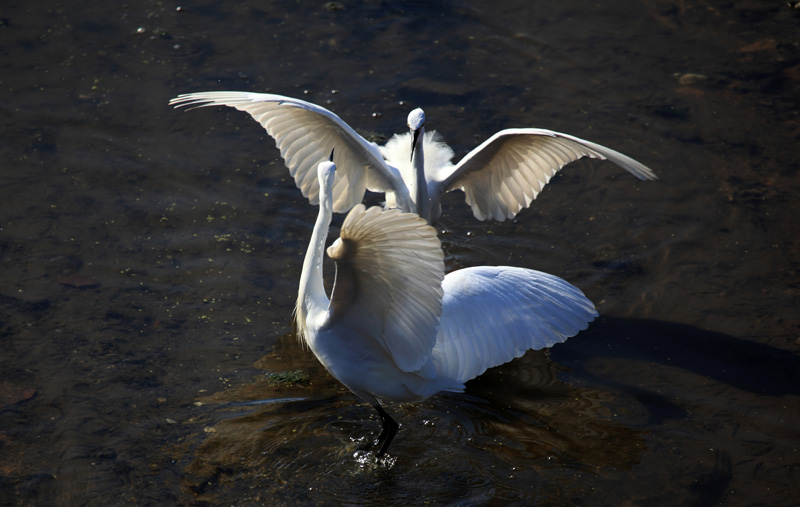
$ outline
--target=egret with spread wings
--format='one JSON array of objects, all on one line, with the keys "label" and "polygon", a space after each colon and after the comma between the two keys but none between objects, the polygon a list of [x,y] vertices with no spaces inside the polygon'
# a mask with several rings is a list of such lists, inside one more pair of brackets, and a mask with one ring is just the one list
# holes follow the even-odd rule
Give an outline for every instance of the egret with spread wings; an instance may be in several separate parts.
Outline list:
[{"label": "egret with spread wings", "polygon": [[180,95],[169,103],[176,106],[201,106],[224,105],[249,113],[273,137],[296,184],[313,205],[319,202],[319,187],[316,176],[317,163],[325,160],[332,149],[336,148],[339,167],[333,186],[333,211],[345,212],[362,201],[366,190],[386,193],[386,207],[417,213],[431,224],[441,216],[441,198],[446,192],[461,190],[475,217],[480,220],[493,219],[502,221],[513,217],[524,208],[528,207],[554,175],[566,165],[584,157],[609,160],[643,180],[657,178],[652,170],[628,156],[606,147],[566,134],[535,128],[506,129],[496,133],[454,165],[451,161],[455,152],[433,132],[425,133],[425,115],[422,109],[415,109],[408,116],[409,133],[397,134],[381,147],[365,139],[331,111],[306,101],[279,95],[242,92],[203,92]]},{"label": "egret with spread wings", "polygon": [[532,349],[548,348],[584,330],[597,314],[592,302],[577,288],[555,276],[533,270],[513,267],[472,267],[445,274],[442,249],[435,230],[416,214],[354,205],[342,224],[340,236],[326,251],[336,264],[336,275],[330,299],[323,285],[323,255],[333,211],[336,166],[327,160],[318,165],[319,211],[303,266],[295,312],[299,335],[329,372],[354,393],[374,406],[382,420],[378,457],[384,456],[399,426],[381,405],[386,401],[413,402],[443,391],[461,391],[469,380]]}]

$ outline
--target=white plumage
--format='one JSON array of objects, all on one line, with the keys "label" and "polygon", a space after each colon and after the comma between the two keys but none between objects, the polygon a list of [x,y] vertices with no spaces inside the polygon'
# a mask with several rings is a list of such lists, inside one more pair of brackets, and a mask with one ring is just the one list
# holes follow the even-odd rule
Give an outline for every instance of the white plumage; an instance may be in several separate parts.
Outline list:
[{"label": "white plumage", "polygon": [[331,111],[309,102],[279,95],[242,92],[204,92],[180,95],[169,103],[176,106],[193,105],[200,106],[225,105],[249,113],[274,139],[296,184],[313,205],[318,203],[319,191],[315,168],[335,146],[340,169],[333,186],[333,211],[345,212],[362,201],[366,190],[386,193],[387,206],[417,213],[432,224],[441,214],[440,199],[445,192],[462,190],[476,218],[502,220],[513,217],[522,209],[528,207],[554,175],[567,164],[584,157],[607,159],[641,179],[657,179],[652,170],[628,156],[600,145],[569,135],[547,130],[530,128],[508,129],[496,133],[454,165],[451,161],[454,154],[451,148],[424,130],[425,114],[420,108],[413,111],[408,116],[409,133],[395,135],[383,148],[367,141]]},{"label": "white plumage", "polygon": [[339,237],[326,251],[336,261],[336,276],[330,299],[324,290],[322,274],[323,251],[333,212],[332,197],[336,167],[332,162],[321,162],[318,167],[320,206],[302,271],[296,310],[299,334],[330,373],[352,391],[377,409],[383,423],[378,456],[384,455],[399,425],[381,408],[381,401],[417,401],[443,390],[463,391],[464,383],[490,368],[520,356],[527,350],[550,347],[585,329],[597,314],[592,303],[577,288],[554,276],[524,268],[484,266],[459,270],[445,276],[442,249],[435,230],[416,214],[355,205],[344,220]]}]

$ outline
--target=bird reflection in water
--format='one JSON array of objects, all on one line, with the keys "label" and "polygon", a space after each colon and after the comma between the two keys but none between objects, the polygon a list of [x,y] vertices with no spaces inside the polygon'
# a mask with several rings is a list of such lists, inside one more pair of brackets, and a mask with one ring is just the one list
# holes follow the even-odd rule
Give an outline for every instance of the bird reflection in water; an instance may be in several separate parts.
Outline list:
[{"label": "bird reflection in water", "polygon": [[[207,426],[202,442],[189,457],[182,448],[173,457],[190,461],[181,483],[199,499],[216,502],[234,498],[266,499],[283,497],[287,502],[326,499],[330,502],[362,501],[376,474],[388,474],[403,486],[403,494],[437,491],[441,500],[485,495],[505,499],[533,487],[547,488],[548,469],[560,474],[565,470],[596,475],[608,469],[628,470],[637,463],[646,443],[641,432],[615,422],[608,406],[616,402],[610,393],[573,385],[558,379],[564,368],[550,360],[547,351],[532,351],[471,381],[464,393],[438,395],[419,403],[391,405],[392,412],[413,431],[406,431],[392,443],[396,454],[415,458],[379,462],[358,460],[358,448],[377,436],[377,415],[326,372],[313,355],[297,346],[294,333],[281,337],[272,352],[255,365],[269,372],[303,371],[300,381],[279,383],[262,374],[244,385],[215,393],[198,400],[212,409],[209,416],[220,421]],[[391,488],[392,480],[380,487]],[[497,491],[498,483],[507,489]]]}]

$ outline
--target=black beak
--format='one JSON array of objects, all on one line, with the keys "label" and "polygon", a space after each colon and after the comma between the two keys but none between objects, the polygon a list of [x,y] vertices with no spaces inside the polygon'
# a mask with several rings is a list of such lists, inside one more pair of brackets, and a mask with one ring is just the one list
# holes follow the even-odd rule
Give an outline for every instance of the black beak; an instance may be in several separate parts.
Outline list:
[{"label": "black beak", "polygon": [[410,161],[413,161],[414,153],[416,149],[416,146],[420,132],[422,129],[421,127],[418,129],[414,130],[413,134],[412,147]]},{"label": "black beak", "polygon": [[329,161],[332,162],[333,162],[333,159],[335,148],[333,148],[330,154]]}]

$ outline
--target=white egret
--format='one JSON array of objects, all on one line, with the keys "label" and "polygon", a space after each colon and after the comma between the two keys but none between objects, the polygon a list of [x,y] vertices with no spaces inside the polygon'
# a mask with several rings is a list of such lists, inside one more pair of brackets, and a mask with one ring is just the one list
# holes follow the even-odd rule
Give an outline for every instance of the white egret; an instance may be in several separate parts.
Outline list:
[{"label": "white egret", "polygon": [[532,349],[551,347],[584,329],[598,315],[591,301],[577,288],[555,276],[528,269],[509,267],[472,267],[445,274],[442,249],[435,230],[416,214],[354,205],[342,224],[340,236],[326,251],[336,263],[336,274],[330,300],[324,290],[322,269],[323,253],[333,210],[332,201],[336,166],[328,160],[317,165],[320,196],[319,210],[302,270],[296,309],[298,334],[329,372],[356,395],[373,405],[382,420],[378,457],[385,453],[399,426],[380,404],[389,401],[409,402],[421,400],[440,391],[463,391],[465,382]]},{"label": "white egret", "polygon": [[345,212],[362,200],[366,190],[386,193],[386,206],[417,213],[432,224],[441,216],[441,198],[447,191],[462,190],[476,218],[483,220],[491,218],[501,221],[513,217],[522,209],[528,207],[551,178],[567,164],[584,157],[607,159],[641,179],[657,179],[652,170],[626,155],[605,147],[573,136],[544,129],[524,128],[500,130],[454,165],[451,161],[455,152],[433,132],[425,134],[425,114],[417,108],[408,115],[409,133],[396,135],[382,147],[366,140],[332,112],[318,105],[281,95],[223,91],[183,94],[169,102],[177,107],[188,105],[204,106],[225,105],[249,113],[274,139],[296,184],[312,204],[317,204],[319,191],[314,168],[336,146],[340,169],[333,188],[333,208],[335,212]]}]

